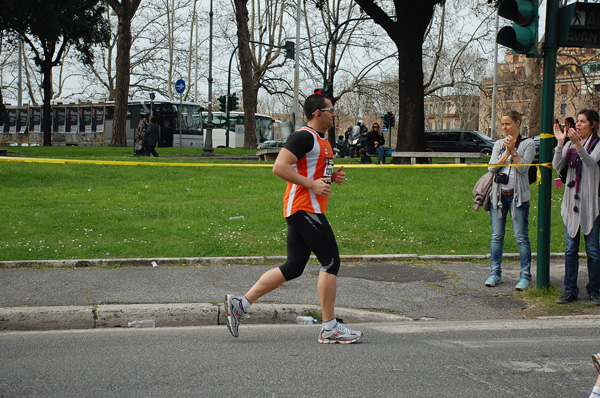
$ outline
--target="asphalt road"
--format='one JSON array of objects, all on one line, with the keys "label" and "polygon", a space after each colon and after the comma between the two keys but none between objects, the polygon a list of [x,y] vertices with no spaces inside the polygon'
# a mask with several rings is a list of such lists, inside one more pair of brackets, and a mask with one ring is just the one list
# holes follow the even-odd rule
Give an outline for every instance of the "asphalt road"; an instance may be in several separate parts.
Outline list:
[{"label": "asphalt road", "polygon": [[600,350],[598,320],[571,318],[544,320],[430,321],[426,322],[368,323],[359,325],[365,336],[360,342],[350,345],[319,345],[316,341],[319,326],[277,325],[242,325],[239,339],[234,339],[223,326],[140,329],[105,329],[34,332],[0,332],[0,396],[89,397],[109,396],[114,397],[302,397],[328,396],[371,397],[588,397],[597,375],[590,356]]}]

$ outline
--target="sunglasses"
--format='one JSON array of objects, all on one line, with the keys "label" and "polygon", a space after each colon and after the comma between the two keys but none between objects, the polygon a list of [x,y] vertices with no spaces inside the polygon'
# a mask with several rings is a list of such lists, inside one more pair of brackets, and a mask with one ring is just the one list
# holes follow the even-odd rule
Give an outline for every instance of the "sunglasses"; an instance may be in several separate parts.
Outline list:
[{"label": "sunglasses", "polygon": [[334,113],[334,107],[329,107],[331,108],[327,108],[319,109],[313,112],[313,115],[318,111]]}]

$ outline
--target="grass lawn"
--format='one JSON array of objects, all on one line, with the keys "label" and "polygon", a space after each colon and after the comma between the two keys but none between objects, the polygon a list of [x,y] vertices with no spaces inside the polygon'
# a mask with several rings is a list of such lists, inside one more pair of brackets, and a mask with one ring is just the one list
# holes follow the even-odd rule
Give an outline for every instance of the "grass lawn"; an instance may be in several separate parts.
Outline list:
[{"label": "grass lawn", "polygon": [[[132,158],[132,148],[95,147],[8,147],[9,154],[24,157],[113,161],[131,161],[155,164],[166,163],[204,163],[204,167],[166,166],[161,167],[112,165],[0,162],[0,260],[150,257],[271,255],[285,255],[286,222],[283,218],[282,203],[285,182],[273,174],[270,167],[229,167],[234,164],[258,165],[259,161],[217,160],[200,156],[201,149],[185,149],[179,158],[179,148],[157,148],[161,158]],[[490,225],[489,212],[471,210],[473,185],[487,169],[479,167],[446,168],[382,167],[353,167],[346,169],[347,179],[343,186],[334,186],[327,215],[337,236],[341,254],[485,254],[489,252]],[[563,191],[552,188],[551,252],[564,251],[564,232],[559,209]],[[537,187],[532,185],[530,235],[533,251],[537,251]],[[509,222],[505,244],[505,252],[518,252]],[[214,154],[255,154],[256,150],[226,149],[216,148]],[[349,164],[357,165],[359,159],[341,159],[335,165]]]}]

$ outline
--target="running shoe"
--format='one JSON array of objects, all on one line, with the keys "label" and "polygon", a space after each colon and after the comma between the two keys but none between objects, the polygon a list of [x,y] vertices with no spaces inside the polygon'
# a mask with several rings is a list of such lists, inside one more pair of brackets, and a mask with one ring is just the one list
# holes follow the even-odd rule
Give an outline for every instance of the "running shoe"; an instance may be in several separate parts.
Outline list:
[{"label": "running shoe", "polygon": [[338,322],[335,327],[331,330],[327,330],[322,328],[319,334],[318,343],[327,344],[332,344],[336,343],[345,344],[353,343],[359,340],[362,336],[362,332],[354,330],[347,328],[342,322]]},{"label": "running shoe", "polygon": [[242,298],[227,294],[225,297],[225,306],[227,318],[227,326],[232,335],[237,338],[239,335],[238,331],[239,325],[244,317],[248,318],[250,317],[243,309],[242,302]]},{"label": "running shoe", "polygon": [[593,360],[594,365],[599,374],[600,374],[600,353],[596,353],[598,354],[593,354],[592,358]]}]

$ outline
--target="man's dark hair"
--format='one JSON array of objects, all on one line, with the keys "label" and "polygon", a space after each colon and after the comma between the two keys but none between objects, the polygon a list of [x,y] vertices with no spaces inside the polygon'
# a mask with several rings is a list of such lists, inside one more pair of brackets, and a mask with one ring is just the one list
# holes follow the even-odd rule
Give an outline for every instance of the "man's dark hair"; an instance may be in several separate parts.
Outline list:
[{"label": "man's dark hair", "polygon": [[304,112],[307,120],[311,120],[314,116],[315,111],[326,107],[326,99],[329,99],[325,95],[319,94],[313,94],[306,98],[304,105]]}]

